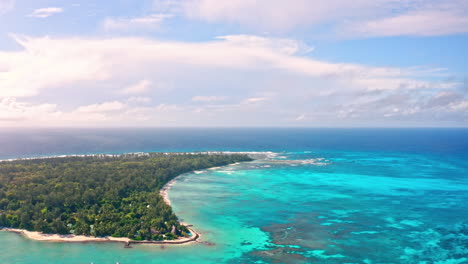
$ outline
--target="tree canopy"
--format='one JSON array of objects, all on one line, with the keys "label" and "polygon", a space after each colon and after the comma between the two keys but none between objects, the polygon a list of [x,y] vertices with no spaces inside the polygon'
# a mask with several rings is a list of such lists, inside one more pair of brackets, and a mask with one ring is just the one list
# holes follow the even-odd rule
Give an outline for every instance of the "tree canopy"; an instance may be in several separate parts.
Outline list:
[{"label": "tree canopy", "polygon": [[210,154],[176,153],[169,154],[151,153],[145,155],[129,154],[114,156],[97,155],[82,157],[69,157],[23,160],[0,162],[0,226],[24,229],[46,233],[125,237],[137,240],[151,240],[174,239],[180,236],[187,236],[188,229],[179,223],[170,206],[165,203],[159,192],[163,185],[179,175],[187,172],[251,160],[247,155],[237,154]]}]

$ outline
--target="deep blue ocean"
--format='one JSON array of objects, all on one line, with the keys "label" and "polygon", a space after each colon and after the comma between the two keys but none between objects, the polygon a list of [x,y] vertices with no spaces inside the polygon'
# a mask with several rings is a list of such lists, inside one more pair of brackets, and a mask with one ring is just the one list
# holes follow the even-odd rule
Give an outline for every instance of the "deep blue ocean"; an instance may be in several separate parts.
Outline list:
[{"label": "deep blue ocean", "polygon": [[250,128],[216,128],[115,129],[7,129],[0,132],[0,159],[76,154],[115,153],[166,151],[234,151],[267,152],[256,161],[186,174],[179,178],[169,192],[173,207],[180,219],[193,225],[202,235],[201,240],[195,244],[180,246],[139,246],[124,250],[120,244],[68,244],[31,241],[15,234],[0,231],[0,263],[173,263],[380,263],[455,264],[468,263],[468,129],[350,129]]}]

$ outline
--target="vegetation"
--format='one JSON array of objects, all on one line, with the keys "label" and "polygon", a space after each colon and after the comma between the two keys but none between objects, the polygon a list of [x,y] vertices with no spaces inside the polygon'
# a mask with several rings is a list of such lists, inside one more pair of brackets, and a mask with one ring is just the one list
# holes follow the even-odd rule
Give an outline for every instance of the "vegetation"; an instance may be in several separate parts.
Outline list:
[{"label": "vegetation", "polygon": [[151,240],[174,239],[180,236],[187,236],[188,229],[179,223],[170,206],[165,203],[159,192],[163,185],[182,173],[243,161],[251,160],[248,156],[237,154],[228,155],[222,154],[170,154],[152,153],[147,155],[130,154],[115,156],[96,156],[53,158],[0,162],[0,226],[24,229],[32,231],[41,231],[45,233],[70,234],[100,236],[128,237],[137,240]]}]

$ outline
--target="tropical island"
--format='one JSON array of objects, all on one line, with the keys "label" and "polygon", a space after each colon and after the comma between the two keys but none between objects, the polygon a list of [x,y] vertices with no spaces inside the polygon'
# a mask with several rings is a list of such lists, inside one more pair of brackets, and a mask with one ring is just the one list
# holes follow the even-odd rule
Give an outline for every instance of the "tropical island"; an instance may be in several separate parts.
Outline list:
[{"label": "tropical island", "polygon": [[242,154],[210,153],[144,153],[140,154],[74,156],[4,161],[0,162],[0,226],[9,231],[42,234],[51,234],[83,238],[75,241],[87,241],[86,237],[95,237],[97,242],[104,237],[108,241],[123,241],[127,240],[151,242],[170,241],[176,240],[189,241],[189,237],[193,236],[193,230],[179,222],[171,207],[160,194],[160,190],[169,182],[178,176],[188,172],[252,160],[248,155]]}]

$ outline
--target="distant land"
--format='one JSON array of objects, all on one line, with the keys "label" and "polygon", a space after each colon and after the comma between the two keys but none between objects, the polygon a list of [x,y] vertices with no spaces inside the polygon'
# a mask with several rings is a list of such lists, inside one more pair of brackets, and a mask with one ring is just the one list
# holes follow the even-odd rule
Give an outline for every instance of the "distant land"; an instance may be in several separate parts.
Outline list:
[{"label": "distant land", "polygon": [[77,242],[92,241],[111,241],[124,242],[130,240],[134,241],[175,244],[188,242],[199,236],[193,230],[179,222],[167,200],[161,196],[160,191],[169,182],[178,176],[187,172],[252,160],[247,154],[223,153],[134,153],[136,154],[72,156],[13,160],[0,162],[0,226],[6,230],[24,234],[28,237],[37,240]]}]

